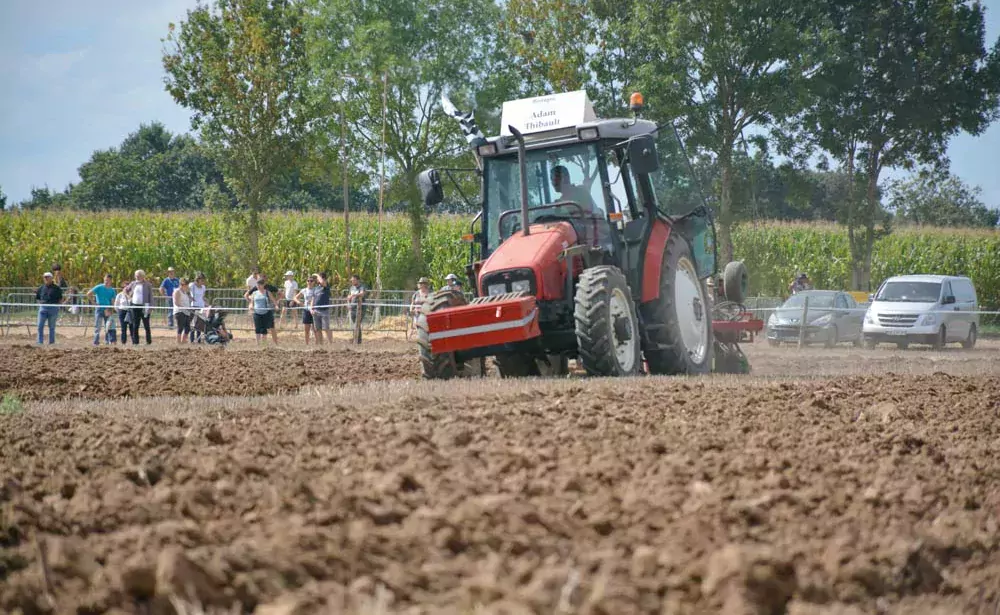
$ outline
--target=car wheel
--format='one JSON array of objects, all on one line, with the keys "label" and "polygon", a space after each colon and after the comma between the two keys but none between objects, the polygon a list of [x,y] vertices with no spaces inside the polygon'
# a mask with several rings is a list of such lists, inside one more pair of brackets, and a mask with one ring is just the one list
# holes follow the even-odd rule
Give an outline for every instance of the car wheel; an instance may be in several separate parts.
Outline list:
[{"label": "car wheel", "polygon": [[836,326],[831,328],[831,332],[828,337],[825,344],[826,348],[833,348],[838,344],[839,340],[839,334]]},{"label": "car wheel", "polygon": [[937,338],[932,345],[935,350],[940,350],[944,348],[946,344],[947,336],[946,327],[942,325],[939,331]]},{"label": "car wheel", "polygon": [[977,339],[977,329],[976,325],[972,325],[969,332],[967,339],[962,342],[963,349],[971,349],[975,346]]}]

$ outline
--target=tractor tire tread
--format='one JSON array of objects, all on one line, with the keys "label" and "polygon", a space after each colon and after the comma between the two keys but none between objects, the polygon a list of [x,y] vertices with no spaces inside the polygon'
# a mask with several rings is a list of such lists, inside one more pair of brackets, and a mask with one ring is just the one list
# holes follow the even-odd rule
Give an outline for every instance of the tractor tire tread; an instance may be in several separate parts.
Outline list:
[{"label": "tractor tire tread", "polygon": [[463,375],[465,365],[457,363],[453,352],[437,354],[432,353],[427,326],[426,315],[441,309],[466,304],[463,296],[450,291],[438,291],[422,305],[422,314],[416,319],[417,341],[422,370],[422,378],[427,379],[450,379]]},{"label": "tractor tire tread", "polygon": [[[651,373],[662,375],[685,375],[707,374],[713,370],[714,338],[710,325],[705,359],[701,365],[694,364],[688,356],[680,332],[676,327],[676,313],[671,303],[674,296],[674,265],[681,256],[691,257],[691,251],[685,240],[679,235],[671,232],[664,250],[660,284],[660,294],[657,299],[642,306],[648,341],[645,356]],[[710,296],[703,280],[701,283],[705,298]],[[710,306],[705,304],[706,318],[711,319]]]},{"label": "tractor tire tread", "polygon": [[[632,375],[622,373],[618,364],[612,338],[612,325],[609,321],[609,306],[613,287],[618,286],[625,292],[631,304],[631,297],[625,277],[617,267],[606,265],[601,265],[584,270],[580,276],[575,295],[575,306],[574,315],[578,357],[582,366],[588,375],[599,376],[613,376]],[[637,358],[632,373],[636,372],[639,362]],[[634,317],[634,305],[631,305]]]}]

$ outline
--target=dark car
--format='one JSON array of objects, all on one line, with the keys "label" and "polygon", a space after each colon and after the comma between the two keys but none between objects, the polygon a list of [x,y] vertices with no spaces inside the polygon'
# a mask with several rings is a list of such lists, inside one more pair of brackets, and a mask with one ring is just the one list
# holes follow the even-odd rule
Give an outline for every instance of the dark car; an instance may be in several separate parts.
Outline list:
[{"label": "dark car", "polygon": [[823,342],[828,347],[832,347],[838,343],[851,341],[856,346],[861,345],[861,333],[865,309],[861,307],[848,292],[829,290],[806,290],[794,294],[772,313],[767,322],[766,336],[771,346],[776,346],[783,342],[797,343],[802,325],[803,309],[807,296],[809,300],[805,342]]}]

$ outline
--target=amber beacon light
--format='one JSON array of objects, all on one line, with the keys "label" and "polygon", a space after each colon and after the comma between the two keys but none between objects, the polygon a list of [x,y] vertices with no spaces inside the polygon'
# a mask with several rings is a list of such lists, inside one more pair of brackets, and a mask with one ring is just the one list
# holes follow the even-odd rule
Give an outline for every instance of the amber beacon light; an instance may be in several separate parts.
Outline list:
[{"label": "amber beacon light", "polygon": [[639,92],[633,92],[630,97],[630,109],[634,112],[638,112],[642,110],[644,106],[644,100],[643,95]]}]

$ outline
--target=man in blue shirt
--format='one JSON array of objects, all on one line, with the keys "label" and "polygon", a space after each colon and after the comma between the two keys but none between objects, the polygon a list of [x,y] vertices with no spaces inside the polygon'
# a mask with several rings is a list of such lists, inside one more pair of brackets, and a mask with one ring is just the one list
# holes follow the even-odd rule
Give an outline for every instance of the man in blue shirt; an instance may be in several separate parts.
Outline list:
[{"label": "man in blue shirt", "polygon": [[[167,275],[163,280],[160,286],[161,294],[167,297],[167,307],[172,309],[173,303],[172,297],[174,292],[180,285],[178,278],[177,278],[173,267],[168,267],[167,271]],[[173,310],[168,308],[167,313],[168,327],[174,328]]]},{"label": "man in blue shirt", "polygon": [[99,341],[106,322],[113,312],[113,306],[116,295],[116,291],[113,286],[111,274],[105,274],[103,283],[95,286],[87,292],[87,297],[93,296],[96,300],[95,315],[95,325],[93,345],[99,345]]}]

